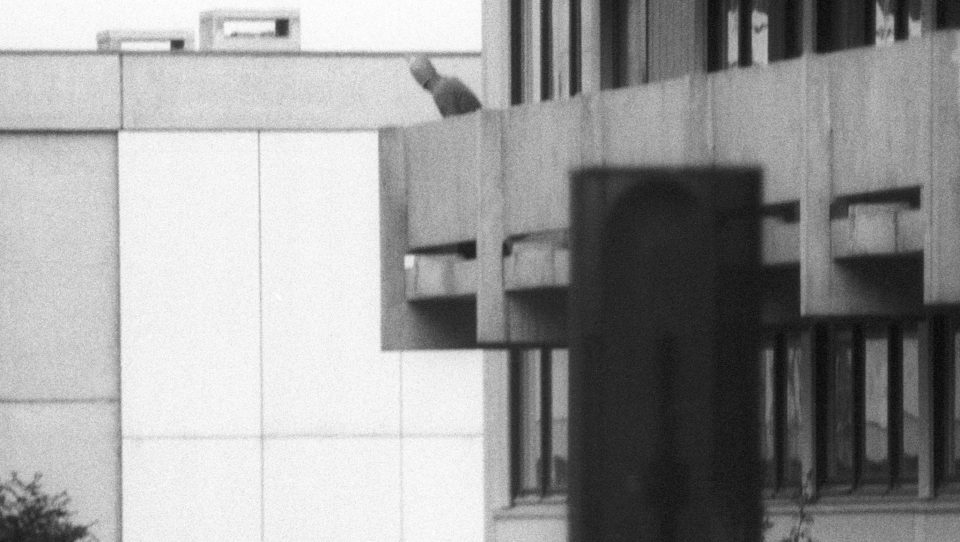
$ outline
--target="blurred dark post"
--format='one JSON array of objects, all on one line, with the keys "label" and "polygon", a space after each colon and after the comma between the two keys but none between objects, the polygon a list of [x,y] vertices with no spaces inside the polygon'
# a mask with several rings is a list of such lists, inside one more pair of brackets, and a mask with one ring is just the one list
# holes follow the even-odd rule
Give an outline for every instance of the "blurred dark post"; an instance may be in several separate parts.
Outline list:
[{"label": "blurred dark post", "polygon": [[639,541],[756,542],[761,539],[761,500],[762,468],[759,455],[759,221],[760,172],[746,169],[669,169],[597,170],[576,173],[571,185],[571,240],[572,246],[570,396],[570,540],[574,542]]}]

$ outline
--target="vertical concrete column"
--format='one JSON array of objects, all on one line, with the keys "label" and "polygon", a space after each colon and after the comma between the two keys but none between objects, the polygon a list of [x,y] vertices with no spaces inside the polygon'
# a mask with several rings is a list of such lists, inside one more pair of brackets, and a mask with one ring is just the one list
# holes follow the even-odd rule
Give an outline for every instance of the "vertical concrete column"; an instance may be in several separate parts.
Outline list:
[{"label": "vertical concrete column", "polygon": [[477,338],[480,343],[503,343],[507,338],[506,307],[503,280],[503,243],[505,239],[504,220],[504,184],[502,162],[503,158],[501,112],[485,111],[481,120],[481,132],[478,145],[479,183],[478,189],[480,201],[479,207],[477,239],[477,263],[479,267],[477,301]]}]

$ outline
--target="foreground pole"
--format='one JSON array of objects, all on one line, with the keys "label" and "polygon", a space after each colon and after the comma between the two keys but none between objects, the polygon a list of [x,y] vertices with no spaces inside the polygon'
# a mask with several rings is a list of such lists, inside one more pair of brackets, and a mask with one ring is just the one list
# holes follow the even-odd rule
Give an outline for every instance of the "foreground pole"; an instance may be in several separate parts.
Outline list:
[{"label": "foreground pole", "polygon": [[761,534],[761,464],[759,456],[759,272],[758,211],[760,176],[755,170],[725,169],[586,170],[574,176],[571,189],[571,241],[572,245],[570,407],[570,540],[574,542],[638,541],[757,542]]}]

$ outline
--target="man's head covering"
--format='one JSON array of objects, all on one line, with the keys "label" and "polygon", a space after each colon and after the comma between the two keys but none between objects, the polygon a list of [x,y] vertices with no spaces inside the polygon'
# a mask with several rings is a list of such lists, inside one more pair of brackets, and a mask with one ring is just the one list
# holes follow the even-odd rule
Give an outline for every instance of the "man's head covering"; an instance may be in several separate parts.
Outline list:
[{"label": "man's head covering", "polygon": [[429,59],[424,55],[417,55],[410,60],[410,71],[413,76],[420,86],[425,87],[428,81],[437,77],[437,72]]}]

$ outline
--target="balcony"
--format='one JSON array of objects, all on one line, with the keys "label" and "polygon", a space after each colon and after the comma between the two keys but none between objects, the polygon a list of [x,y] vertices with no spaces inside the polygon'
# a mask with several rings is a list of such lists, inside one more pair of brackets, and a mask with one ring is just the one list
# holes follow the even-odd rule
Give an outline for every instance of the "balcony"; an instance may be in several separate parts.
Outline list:
[{"label": "balcony", "polygon": [[[565,344],[565,293],[570,255],[563,242],[569,225],[569,172],[586,166],[759,165],[764,169],[763,207],[762,228],[764,266],[788,273],[768,295],[793,301],[786,313],[800,316],[903,313],[931,303],[960,303],[960,250],[953,241],[960,236],[960,89],[953,56],[960,43],[960,33],[944,32],[882,48],[855,49],[827,55],[811,55],[766,66],[690,75],[675,80],[537,104],[481,112],[405,129],[381,130],[381,175],[384,299],[384,349],[535,343]],[[450,290],[446,303],[435,303],[436,311],[467,296],[474,312],[468,322],[419,329],[419,342],[403,341],[386,330],[411,325],[403,268],[404,256],[427,253],[452,254],[465,244],[475,248],[476,291]],[[910,271],[905,280],[922,282],[921,296],[889,301],[880,291],[887,285],[845,273],[846,259],[880,258],[891,255],[921,258],[928,273]],[[903,208],[849,205],[847,216],[830,214],[837,198],[915,189],[917,204]]]}]

